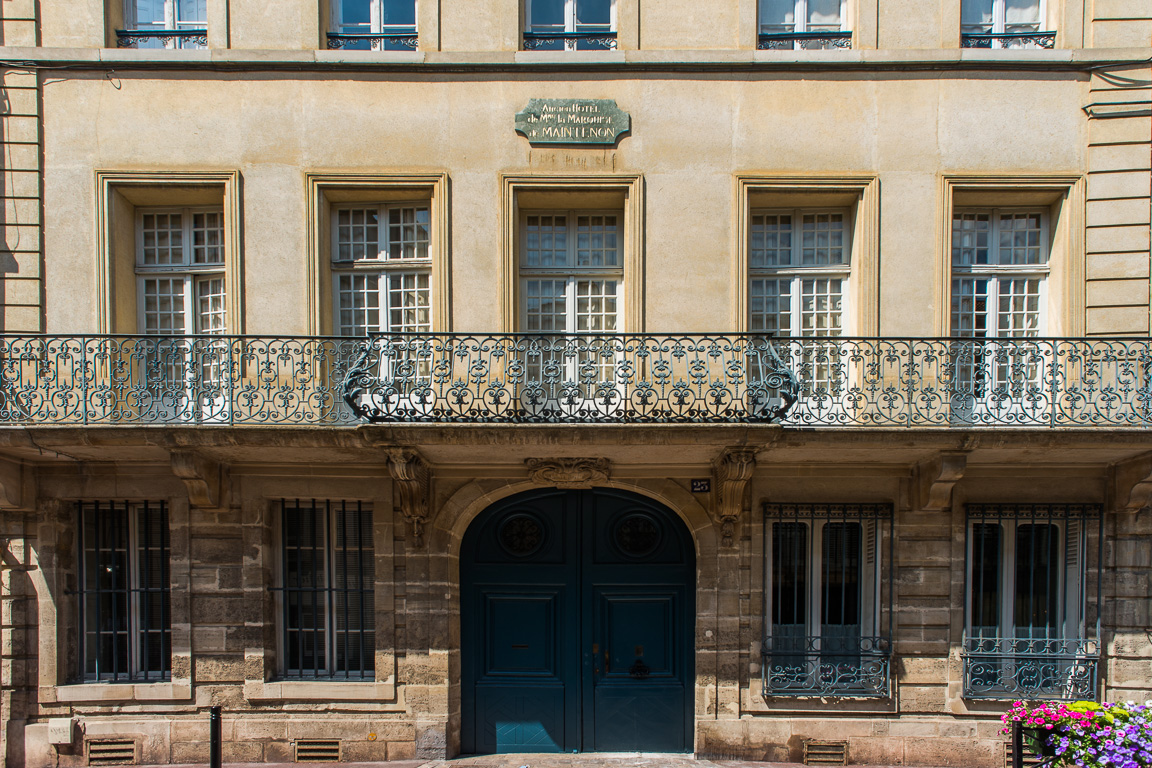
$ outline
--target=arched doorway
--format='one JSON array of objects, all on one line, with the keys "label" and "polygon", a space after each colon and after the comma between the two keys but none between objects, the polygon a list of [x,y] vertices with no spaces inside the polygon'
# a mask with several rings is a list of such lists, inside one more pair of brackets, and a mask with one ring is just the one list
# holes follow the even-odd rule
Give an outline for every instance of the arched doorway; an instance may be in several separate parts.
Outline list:
[{"label": "arched doorway", "polygon": [[522,493],[494,504],[475,519],[464,536],[461,555],[462,751],[466,753],[572,751],[691,751],[692,745],[695,591],[695,557],[689,530],[673,512],[645,497],[617,489],[600,488],[587,490],[554,489]]}]

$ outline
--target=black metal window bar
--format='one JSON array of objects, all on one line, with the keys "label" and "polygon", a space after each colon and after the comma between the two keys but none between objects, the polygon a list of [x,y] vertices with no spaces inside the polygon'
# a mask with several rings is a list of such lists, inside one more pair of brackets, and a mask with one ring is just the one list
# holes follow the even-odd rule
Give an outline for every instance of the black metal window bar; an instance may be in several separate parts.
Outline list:
[{"label": "black metal window bar", "polygon": [[964,695],[969,698],[1016,699],[1095,699],[1097,695],[1101,604],[1102,520],[1100,505],[1074,504],[971,504],[966,507],[967,584],[965,633],[962,647]]},{"label": "black metal window bar", "polygon": [[137,28],[126,30],[116,30],[117,48],[135,48],[157,42],[164,48],[191,49],[203,48],[207,47],[207,28],[183,28],[179,29],[157,28]]},{"label": "black metal window bar", "polygon": [[1005,48],[1015,49],[1024,48],[1037,48],[1050,49],[1054,48],[1056,33],[1047,31],[1032,31],[1028,32],[1017,32],[995,33],[989,32],[965,33],[961,34],[961,47],[978,49]]},{"label": "black metal window bar", "polygon": [[418,50],[418,36],[417,31],[414,27],[408,30],[373,33],[340,33],[328,32],[327,37],[327,49],[388,51],[407,50]]},{"label": "black metal window bar", "polygon": [[281,595],[282,622],[283,674],[286,679],[325,679],[374,680],[375,623],[374,590],[375,569],[371,507],[363,502],[297,500],[282,502],[280,585],[272,589]]},{"label": "black metal window bar", "polygon": [[143,682],[170,680],[171,663],[170,556],[168,514],[165,502],[131,502],[95,501],[78,503],[79,553],[79,603],[81,639],[82,680],[107,682]]},{"label": "black metal window bar", "polygon": [[852,31],[807,31],[805,32],[770,33],[762,33],[758,35],[757,49],[764,50],[823,49],[851,49]]},{"label": "black metal window bar", "polygon": [[[762,648],[762,683],[764,696],[810,696],[881,697],[889,695],[892,624],[891,596],[892,568],[891,551],[893,512],[890,504],[763,504],[766,567],[764,642]],[[888,571],[886,581],[881,574],[886,562]]]}]

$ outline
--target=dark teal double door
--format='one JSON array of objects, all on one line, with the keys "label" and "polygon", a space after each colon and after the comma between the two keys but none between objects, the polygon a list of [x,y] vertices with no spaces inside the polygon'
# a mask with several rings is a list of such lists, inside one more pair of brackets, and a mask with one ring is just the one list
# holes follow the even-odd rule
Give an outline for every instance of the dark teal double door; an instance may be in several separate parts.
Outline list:
[{"label": "dark teal double door", "polygon": [[612,489],[535,491],[505,499],[482,513],[467,530],[462,546],[462,752],[469,753],[576,751],[691,751],[694,600],[694,552],[688,530],[671,511],[640,496]]}]

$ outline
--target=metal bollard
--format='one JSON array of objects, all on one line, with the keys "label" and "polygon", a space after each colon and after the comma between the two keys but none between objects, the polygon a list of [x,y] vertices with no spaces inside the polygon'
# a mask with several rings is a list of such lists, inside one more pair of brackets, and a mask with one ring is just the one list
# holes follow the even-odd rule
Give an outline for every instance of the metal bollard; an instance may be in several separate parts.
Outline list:
[{"label": "metal bollard", "polygon": [[221,768],[222,764],[221,708],[220,706],[211,706],[209,710],[210,742],[210,757],[209,762],[210,768]]},{"label": "metal bollard", "polygon": [[1022,723],[1018,721],[1014,721],[1012,729],[1012,737],[1013,755],[1012,768],[1023,768],[1023,744]]}]

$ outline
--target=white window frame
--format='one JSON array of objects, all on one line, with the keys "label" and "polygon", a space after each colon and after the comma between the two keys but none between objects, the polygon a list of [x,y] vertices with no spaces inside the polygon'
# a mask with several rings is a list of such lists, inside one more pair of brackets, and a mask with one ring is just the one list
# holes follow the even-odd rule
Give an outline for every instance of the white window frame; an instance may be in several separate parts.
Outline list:
[{"label": "white window frame", "polygon": [[[202,19],[183,19],[180,14],[180,0],[162,0],[164,7],[163,26],[156,26],[155,22],[140,22],[137,17],[137,0],[124,0],[124,17],[125,29],[130,31],[149,30],[166,30],[179,31],[207,29],[207,16]],[[163,39],[157,37],[157,42],[167,49],[199,49],[205,47],[198,43],[178,38]]]},{"label": "white window frame", "polygon": [[[961,15],[961,32],[963,36],[972,35],[978,36],[990,34],[995,35],[1008,33],[1008,24],[1006,20],[1006,0],[962,0]],[[986,2],[992,2],[992,19],[990,24],[964,22],[965,10],[964,6],[970,3],[978,3],[982,5]],[[1045,32],[1047,16],[1047,0],[1038,0],[1038,18],[1034,25],[1013,24],[1012,27],[1028,26],[1033,28],[1023,31],[1037,34]],[[1014,41],[994,38],[991,42],[991,49],[1022,48],[1036,48],[1036,44],[1022,43],[1014,43]]]},{"label": "white window frame", "polygon": [[[538,29],[532,19],[532,6],[533,0],[524,0],[525,31],[535,34],[550,34],[560,36],[569,33],[581,33],[586,32],[597,33],[606,37],[613,37],[617,34],[618,26],[617,18],[618,8],[617,0],[611,0],[610,11],[610,18],[607,28],[602,22],[581,22],[578,17],[578,5],[581,0],[555,0],[564,4],[564,20],[563,29],[553,24],[540,25]],[[574,38],[569,38],[564,41],[564,50],[578,50],[578,41]]]},{"label": "white window frame", "polygon": [[[184,330],[181,335],[221,335],[227,333],[227,282],[225,272],[227,259],[226,240],[223,208],[219,206],[198,206],[194,207],[161,207],[137,208],[135,222],[135,267],[137,278],[137,326],[141,334],[148,334],[144,304],[145,280],[158,278],[183,279],[185,287],[184,318]],[[183,259],[178,264],[148,265],[143,263],[144,243],[143,219],[145,215],[162,215],[179,214],[181,218]],[[215,213],[220,216],[219,242],[217,246],[223,255],[220,261],[200,264],[193,263],[192,259],[194,215]],[[202,319],[197,308],[197,284],[210,279],[224,279],[224,327],[219,329],[205,329],[201,327]]]},{"label": "white window frame", "polygon": [[[851,32],[851,26],[849,20],[849,0],[840,0],[839,24],[836,29],[827,29],[828,25],[814,25],[809,23],[809,0],[794,0],[793,11],[793,21],[790,25],[785,22],[778,23],[765,21],[764,16],[764,4],[758,8],[758,30],[760,35],[775,35],[804,34],[815,31],[832,32]],[[797,49],[804,49],[809,47],[803,39],[796,39],[790,47]]]},{"label": "white window frame", "polygon": [[[391,312],[389,278],[398,275],[426,275],[428,298],[425,308],[428,318],[427,323],[418,323],[417,333],[431,332],[434,295],[432,275],[432,207],[427,200],[418,199],[399,202],[379,203],[349,203],[333,204],[331,210],[331,257],[329,263],[331,275],[333,333],[337,335],[348,335],[340,319],[340,278],[345,275],[363,275],[379,277],[379,310],[382,318],[378,328],[368,329],[369,333],[397,333],[390,325]],[[377,213],[377,252],[375,258],[340,259],[339,216],[342,211],[375,209]],[[424,243],[424,255],[413,258],[392,257],[389,216],[392,211],[407,208],[423,209],[428,217],[424,225],[427,237]]]},{"label": "white window frame", "polygon": [[[419,0],[411,0],[413,7],[413,25],[384,24],[384,4],[390,0],[362,0],[369,5],[369,22],[366,29],[361,23],[344,23],[343,18],[343,4],[341,0],[330,0],[331,33],[344,35],[351,34],[383,35],[388,34],[401,34],[414,37],[418,35],[419,9]],[[384,50],[383,41],[373,40],[371,50]]]},{"label": "white window frame", "polygon": [[[349,500],[292,499],[279,502],[274,507],[279,513],[275,542],[277,554],[275,575],[277,643],[278,673],[284,680],[300,680],[371,682],[375,680],[375,653],[377,641],[375,630],[375,542],[372,538],[375,520],[373,505],[369,502]],[[310,632],[303,624],[294,630],[288,627],[285,605],[286,596],[293,586],[286,583],[288,565],[284,526],[287,508],[307,509],[308,505],[324,517],[322,540],[315,543],[314,550],[321,556],[312,573],[323,576],[323,582],[314,585],[317,590],[317,607],[323,611],[323,627],[315,632],[323,632],[325,649],[323,666],[309,670],[289,668],[288,644],[290,632]],[[329,594],[340,591],[335,585],[335,555],[337,520],[339,513],[357,511],[367,516],[370,539],[367,543],[371,578],[367,581],[372,595],[366,616],[369,620],[364,631],[372,636],[372,647],[366,649],[362,674],[351,674],[349,669],[342,672],[335,670],[337,637],[336,619],[339,608],[336,599],[329,601]]]}]

